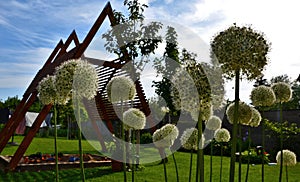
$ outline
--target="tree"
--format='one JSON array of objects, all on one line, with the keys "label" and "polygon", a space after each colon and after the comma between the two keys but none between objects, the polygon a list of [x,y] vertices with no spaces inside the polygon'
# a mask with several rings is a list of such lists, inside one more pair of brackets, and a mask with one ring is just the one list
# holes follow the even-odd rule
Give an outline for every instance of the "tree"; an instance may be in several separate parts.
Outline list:
[{"label": "tree", "polygon": [[[177,115],[179,111],[175,108],[172,102],[172,98],[170,93],[170,89],[172,85],[171,81],[170,80],[176,69],[179,65],[179,53],[178,48],[177,35],[176,30],[172,27],[168,26],[167,28],[166,39],[166,45],[164,54],[162,58],[156,58],[154,62],[154,67],[157,71],[157,73],[162,75],[162,77],[163,77],[161,81],[153,81],[153,85],[152,86],[156,87],[155,92],[155,93],[163,98],[171,112],[169,113],[172,115]],[[163,101],[160,101],[160,105],[161,103]]]},{"label": "tree", "polygon": [[[124,0],[124,6],[127,6],[128,12],[127,18],[122,12],[118,12],[114,10],[114,15],[117,22],[113,22],[118,26],[113,27],[109,32],[103,34],[102,37],[106,40],[105,47],[107,51],[111,53],[115,53],[118,57],[122,57],[126,60],[132,60],[135,66],[138,71],[143,71],[145,64],[149,62],[149,59],[141,57],[144,56],[147,57],[157,49],[158,45],[161,41],[161,37],[158,35],[158,31],[162,28],[162,24],[159,22],[151,22],[147,24],[144,24],[144,8],[147,8],[148,6],[144,4],[140,4],[137,0]],[[139,60],[137,60],[138,56],[142,58]]]},{"label": "tree", "polygon": [[266,80],[262,74],[258,79],[257,78],[253,86],[256,87],[263,85],[266,86],[270,86],[269,81],[268,83],[267,78]]},{"label": "tree", "polygon": [[280,82],[284,82],[290,84],[291,84],[291,78],[286,74],[278,76],[276,76],[271,78],[270,83],[271,81],[271,84]]},{"label": "tree", "polygon": [[[237,135],[237,123],[239,95],[239,84],[240,78],[244,77],[249,80],[253,80],[260,76],[264,68],[268,61],[267,54],[269,51],[269,44],[265,39],[263,34],[253,30],[251,27],[239,27],[234,24],[232,26],[216,35],[211,43],[211,52],[212,56],[215,56],[221,65],[225,78],[230,79],[235,78],[235,114],[233,126],[233,135],[230,168],[230,181],[233,182],[234,180],[235,162],[236,157],[235,155],[236,151]],[[241,165],[239,168],[239,181],[241,177]]]},{"label": "tree", "polygon": [[20,100],[17,95],[13,97],[8,97],[4,102],[4,107],[10,109],[12,111],[14,111],[17,106],[20,102]]}]

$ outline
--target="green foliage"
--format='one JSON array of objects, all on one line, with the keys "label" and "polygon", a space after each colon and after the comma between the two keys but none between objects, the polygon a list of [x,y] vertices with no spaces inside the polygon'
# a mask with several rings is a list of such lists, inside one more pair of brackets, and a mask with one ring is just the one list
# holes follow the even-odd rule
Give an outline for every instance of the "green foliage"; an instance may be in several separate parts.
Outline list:
[{"label": "green foliage", "polygon": [[[249,149],[251,150],[246,150],[241,153],[241,159],[242,163],[246,164],[247,162],[248,164],[248,160],[250,160],[250,164],[261,164],[262,162],[262,154],[260,154],[254,149]],[[266,152],[263,156],[264,160],[264,163],[268,163],[270,162],[269,158],[269,154],[267,153]]]},{"label": "green foliage", "polygon": [[3,108],[9,108],[11,110],[15,110],[15,109],[20,102],[21,100],[17,97],[19,96],[16,96],[12,97],[8,97],[3,103]]},{"label": "green foliage", "polygon": [[172,85],[171,81],[170,80],[176,69],[179,65],[179,53],[178,48],[177,35],[176,30],[172,27],[168,26],[167,28],[166,39],[166,45],[164,54],[162,58],[156,58],[154,61],[154,65],[153,65],[159,75],[160,73],[163,77],[161,81],[153,81],[153,85],[152,86],[156,87],[155,92],[157,94],[162,98],[163,98],[171,112],[170,111],[171,115],[176,115],[179,113],[178,112],[175,108],[172,102],[172,97],[170,93],[170,89]]},{"label": "green foliage", "polygon": [[145,133],[143,133],[140,138],[140,143],[143,144],[148,144],[153,142],[151,133],[147,132]]},{"label": "green foliage", "polygon": [[120,57],[124,57],[126,59],[133,60],[137,70],[142,71],[145,64],[150,60],[146,59],[134,60],[140,56],[148,56],[152,53],[158,48],[158,44],[161,42],[161,38],[162,37],[158,36],[158,31],[162,28],[162,24],[159,22],[151,22],[147,24],[143,23],[144,17],[144,8],[147,8],[147,5],[143,4],[142,5],[136,0],[125,0],[123,5],[127,6],[128,11],[128,15],[127,17],[121,12],[114,11],[116,22],[114,22],[117,26],[102,35],[102,38],[106,40],[105,47],[108,52],[114,53]]},{"label": "green foliage", "polygon": [[276,76],[271,78],[270,83],[271,81],[271,85],[272,84],[280,82],[284,82],[288,84],[291,84],[291,79],[287,74],[283,74],[283,75]]},{"label": "green foliage", "polygon": [[274,132],[275,135],[279,135],[281,131],[281,125],[282,127],[282,132],[284,139],[288,139],[293,136],[298,135],[296,134],[300,133],[300,127],[299,129],[296,123],[290,123],[287,121],[286,121],[282,123],[278,122],[274,122],[267,120],[265,120],[265,125],[267,129],[273,132]]},{"label": "green foliage", "polygon": [[231,79],[235,76],[235,71],[241,71],[242,75],[251,80],[256,78],[261,75],[264,67],[268,62],[267,58],[267,54],[270,48],[270,44],[266,40],[263,34],[253,30],[251,27],[239,27],[234,24],[232,26],[216,35],[211,43],[212,53],[210,53],[215,55],[219,62],[226,78]]}]

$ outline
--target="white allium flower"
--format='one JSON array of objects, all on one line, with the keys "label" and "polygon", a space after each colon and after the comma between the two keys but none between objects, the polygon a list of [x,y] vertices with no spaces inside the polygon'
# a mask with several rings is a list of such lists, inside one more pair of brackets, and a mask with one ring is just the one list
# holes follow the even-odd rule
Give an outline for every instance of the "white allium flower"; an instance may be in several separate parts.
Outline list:
[{"label": "white allium flower", "polygon": [[[237,122],[244,125],[248,125],[251,120],[252,116],[252,112],[251,107],[244,102],[240,101],[239,100],[238,114],[238,118]],[[234,110],[235,104],[233,101],[233,103],[229,105],[226,111],[227,116],[229,123],[233,124],[234,118]]]},{"label": "white allium flower", "polygon": [[45,105],[52,104],[56,103],[57,93],[55,87],[55,76],[51,76],[47,75],[48,76],[44,78],[40,81],[38,86],[37,89],[39,93],[39,98],[41,102],[41,103]]},{"label": "white allium flower", "polygon": [[135,85],[133,81],[130,78],[122,76],[119,76],[112,78],[107,85],[106,90],[107,90],[108,98],[111,101],[109,102],[115,103],[120,101],[124,101],[131,100],[133,99],[136,93]]},{"label": "white allium flower", "polygon": [[97,73],[95,69],[91,64],[86,61],[80,61],[77,65],[75,70],[74,73],[73,87],[73,91],[75,95],[81,98],[83,97],[89,99],[90,99],[94,98],[97,93],[98,83],[98,78]]},{"label": "white allium flower", "polygon": [[219,142],[229,142],[230,138],[230,134],[228,130],[224,128],[222,128],[215,131],[215,136],[214,136],[216,141]]},{"label": "white allium flower", "polygon": [[206,121],[211,117],[213,112],[213,108],[210,103],[205,103],[207,104],[203,104],[201,108],[200,106],[200,111],[196,109],[194,109],[191,113],[192,119],[196,121],[198,121],[199,120],[199,116],[200,114],[200,119],[202,121]]},{"label": "white allium flower", "polygon": [[187,68],[181,68],[177,69],[171,80],[172,84],[171,91],[172,101],[174,106],[177,110],[181,110],[189,112],[194,120],[198,121],[198,117],[200,113],[201,118],[200,119],[204,121],[208,119],[211,115],[212,106],[211,101],[211,94],[210,90],[207,86],[208,83],[205,82],[205,76],[198,74],[200,74],[199,70],[195,68],[195,69],[191,67]]},{"label": "white allium flower", "polygon": [[66,104],[70,99],[72,95],[72,91],[74,74],[76,67],[80,62],[80,60],[78,59],[73,59],[63,63],[57,68],[55,73],[56,77],[55,84],[56,82],[56,87],[58,98],[58,103],[61,104]]},{"label": "white allium flower", "polygon": [[262,86],[264,85],[256,87],[252,90],[250,97],[251,100],[253,105],[256,106],[269,106],[273,105],[276,100],[276,98],[275,94],[271,88],[266,86]]},{"label": "white allium flower", "polygon": [[134,108],[131,108],[129,109],[123,113],[123,119],[124,127],[127,131],[128,130],[131,128],[135,129],[136,130],[140,130],[144,128],[146,123],[146,117],[144,113],[138,109]]},{"label": "white allium flower", "polygon": [[261,115],[257,109],[251,107],[252,113],[252,118],[249,124],[251,127],[257,127],[259,126],[262,119]]},{"label": "white allium flower", "polygon": [[167,148],[171,146],[174,142],[176,138],[177,138],[179,133],[178,129],[175,125],[171,124],[167,124],[160,129],[156,130],[153,134],[153,141],[156,147],[161,148]]},{"label": "white allium flower", "polygon": [[290,85],[286,83],[282,82],[277,82],[279,83],[274,83],[271,87],[273,90],[275,94],[276,98],[276,102],[283,103],[283,102],[287,102],[291,99],[292,95],[292,91]]},{"label": "white allium flower", "polygon": [[[295,153],[289,150],[283,150],[283,165],[286,166],[295,166],[297,162]],[[281,159],[281,151],[279,151],[276,156],[276,160],[278,165],[280,165]]]},{"label": "white allium flower", "polygon": [[161,111],[164,113],[169,113],[170,109],[167,107],[161,107]]},{"label": "white allium flower", "polygon": [[198,148],[198,141],[197,143],[198,137],[198,130],[195,128],[190,128],[185,130],[180,138],[181,143],[182,147],[188,150],[192,150],[190,149],[197,150]]},{"label": "white allium flower", "polygon": [[215,130],[220,129],[222,124],[222,120],[218,117],[216,116],[212,116],[206,123],[206,128],[210,130]]}]

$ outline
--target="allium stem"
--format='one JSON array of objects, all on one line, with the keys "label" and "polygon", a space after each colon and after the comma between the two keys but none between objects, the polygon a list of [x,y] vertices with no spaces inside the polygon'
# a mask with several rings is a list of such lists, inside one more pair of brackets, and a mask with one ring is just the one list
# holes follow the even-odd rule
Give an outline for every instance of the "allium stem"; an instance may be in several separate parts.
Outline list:
[{"label": "allium stem", "polygon": [[280,110],[280,149],[281,153],[280,164],[280,171],[279,182],[283,181],[282,180],[283,163],[283,131],[282,133],[283,129],[283,120],[282,107],[282,103],[279,104]]},{"label": "allium stem", "polygon": [[286,182],[288,182],[288,166],[286,164]]},{"label": "allium stem", "polygon": [[83,154],[82,141],[81,126],[81,120],[80,111],[79,98],[76,99],[78,99],[77,102],[77,112],[78,126],[79,130],[78,131],[78,135],[79,149],[80,161],[81,177],[83,182],[85,181],[85,174],[84,167]]},{"label": "allium stem", "polygon": [[249,126],[248,131],[248,143],[249,141],[248,148],[248,155],[247,164],[247,168],[245,182],[249,181],[248,180],[249,169],[250,163],[250,155],[251,141],[251,129]]},{"label": "allium stem", "polygon": [[167,175],[166,162],[166,154],[164,153],[163,159],[164,173],[165,178],[165,182],[167,182]]},{"label": "allium stem", "polygon": [[237,137],[237,126],[239,101],[239,88],[240,72],[241,71],[237,70],[235,72],[235,99],[234,116],[233,126],[232,143],[231,153],[230,170],[230,176],[229,180],[230,182],[234,182],[235,167],[236,155]]},{"label": "allium stem", "polygon": [[190,160],[190,164],[189,177],[189,182],[191,182],[192,169],[193,159],[193,149],[191,149]]},{"label": "allium stem", "polygon": [[241,164],[242,164],[241,157],[242,143],[242,131],[241,127],[242,128],[241,124],[238,124],[239,140],[239,149],[238,147],[239,153],[239,162],[238,177],[238,181],[242,181],[241,180],[242,167]]},{"label": "allium stem", "polygon": [[134,178],[135,172],[135,130],[132,130],[132,135],[131,133],[132,141],[132,182],[134,182],[135,176]]},{"label": "allium stem", "polygon": [[197,158],[197,166],[196,181],[198,182],[198,180],[199,178],[200,182],[204,182],[204,157],[203,150],[201,144],[202,146],[202,122],[203,122],[201,118],[201,113],[199,113],[198,124],[198,141]]},{"label": "allium stem", "polygon": [[122,116],[121,127],[121,136],[123,141],[122,142],[122,152],[123,168],[124,182],[127,182],[126,167],[126,153],[125,138],[125,133],[123,119],[123,100],[121,100],[121,111],[122,115],[121,118]]},{"label": "allium stem", "polygon": [[212,162],[213,148],[213,138],[212,141],[210,144],[210,181],[212,181]]},{"label": "allium stem", "polygon": [[175,167],[176,172],[176,176],[177,182],[179,182],[178,168],[177,165],[174,152],[172,150],[172,155]]},{"label": "allium stem", "polygon": [[[265,143],[265,122],[266,121],[262,120],[262,153],[264,153]],[[264,182],[264,155],[260,155],[262,156],[262,167],[261,169],[262,179],[261,178],[262,182]]]},{"label": "allium stem", "polygon": [[220,164],[220,182],[222,181],[222,166],[223,152],[223,142],[220,143],[221,147],[221,151]]},{"label": "allium stem", "polygon": [[56,182],[60,181],[59,180],[59,175],[58,160],[58,155],[57,140],[57,111],[56,104],[53,105],[54,111],[54,140],[55,156],[55,161],[56,177]]}]

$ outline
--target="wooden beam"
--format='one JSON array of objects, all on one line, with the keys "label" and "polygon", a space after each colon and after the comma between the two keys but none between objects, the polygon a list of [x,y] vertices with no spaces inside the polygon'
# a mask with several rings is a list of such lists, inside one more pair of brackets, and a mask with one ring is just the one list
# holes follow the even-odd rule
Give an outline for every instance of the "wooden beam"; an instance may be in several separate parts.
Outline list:
[{"label": "wooden beam", "polygon": [[13,171],[17,166],[19,162],[23,156],[29,146],[40,127],[42,123],[51,109],[52,107],[52,105],[50,103],[49,105],[45,105],[42,110],[37,117],[34,122],[31,128],[28,133],[25,137],[15,153],[12,158],[8,166],[7,170],[9,171]]},{"label": "wooden beam", "polygon": [[82,56],[86,49],[89,45],[94,37],[98,31],[104,20],[109,12],[110,10],[112,14],[111,7],[111,6],[109,2],[108,2],[100,14],[92,27],[83,41],[81,45],[80,43],[79,49],[76,53],[74,58],[78,58]]},{"label": "wooden beam", "polygon": [[35,93],[32,93],[30,97],[24,105],[22,108],[21,106],[19,112],[16,113],[9,121],[9,123],[13,123],[5,130],[3,130],[3,136],[0,145],[0,153],[4,149],[10,138],[14,133],[16,129],[20,123],[24,118],[26,113],[35,100],[37,96],[37,95],[36,91]]}]

